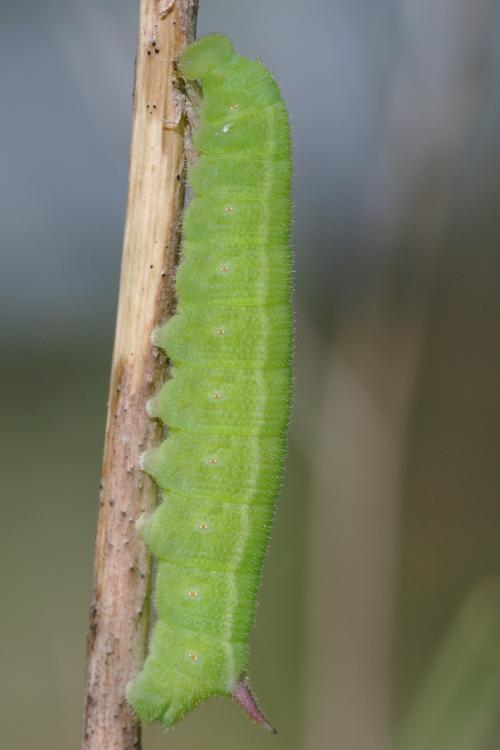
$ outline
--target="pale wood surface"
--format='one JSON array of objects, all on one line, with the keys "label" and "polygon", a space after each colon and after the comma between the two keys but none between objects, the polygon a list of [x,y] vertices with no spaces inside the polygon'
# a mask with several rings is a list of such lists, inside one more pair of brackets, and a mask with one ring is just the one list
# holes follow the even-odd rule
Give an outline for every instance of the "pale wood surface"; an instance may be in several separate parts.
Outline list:
[{"label": "pale wood surface", "polygon": [[113,357],[95,555],[95,575],[88,644],[86,696],[82,750],[137,750],[140,746],[140,728],[125,699],[125,687],[144,661],[149,620],[150,558],[134,527],[139,515],[152,511],[156,501],[156,487],[139,469],[140,454],[160,441],[160,425],[148,417],[145,406],[165,376],[165,361],[151,345],[151,331],[173,314],[173,279],[178,252],[181,214],[184,195],[183,184],[184,155],[182,121],[175,128],[169,124],[179,119],[178,95],[173,61],[188,42],[194,37],[198,0],[141,0],[127,209],[115,344]]}]

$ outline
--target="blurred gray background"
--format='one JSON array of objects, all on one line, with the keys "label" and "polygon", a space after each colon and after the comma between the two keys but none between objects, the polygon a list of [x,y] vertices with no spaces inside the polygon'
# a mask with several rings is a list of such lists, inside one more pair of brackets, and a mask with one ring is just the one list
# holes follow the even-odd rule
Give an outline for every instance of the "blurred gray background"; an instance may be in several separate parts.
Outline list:
[{"label": "blurred gray background", "polygon": [[[295,148],[296,393],[287,471],[253,639],[250,677],[266,711],[281,732],[276,738],[257,731],[229,701],[215,700],[200,707],[166,737],[157,727],[145,730],[144,748],[234,748],[387,750],[435,651],[470,591],[500,570],[500,483],[498,470],[500,274],[499,247],[500,146],[500,4],[494,0],[253,0],[200,0],[199,33],[224,30],[243,54],[264,59],[280,83],[291,113]],[[0,66],[1,330],[2,582],[0,718],[2,745],[11,748],[65,749],[79,746],[96,508],[124,218],[138,1],[54,0],[3,3],[0,7]]]}]

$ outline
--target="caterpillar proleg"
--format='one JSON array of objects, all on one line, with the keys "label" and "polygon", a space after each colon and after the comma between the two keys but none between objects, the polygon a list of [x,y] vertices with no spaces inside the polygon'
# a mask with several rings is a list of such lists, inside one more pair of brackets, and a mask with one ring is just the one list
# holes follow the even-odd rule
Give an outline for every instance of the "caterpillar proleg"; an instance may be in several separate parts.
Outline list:
[{"label": "caterpillar proleg", "polygon": [[145,455],[144,467],[162,490],[162,502],[154,513],[142,521],[140,532],[157,561],[156,602],[157,618],[144,667],[128,687],[128,699],[143,722],[158,720],[167,728],[197,704],[214,695],[232,696],[258,724],[270,728],[253,698],[246,677],[249,633],[253,622],[258,589],[283,470],[286,434],[290,410],[292,339],[290,228],[291,216],[291,145],[287,112],[275,81],[262,63],[237,55],[227,37],[213,34],[190,45],[179,59],[179,71],[186,81],[197,81],[201,87],[200,123],[192,137],[199,159],[187,171],[193,196],[184,216],[182,258],[176,280],[177,314],[155,334],[155,345],[165,350],[171,362],[171,376],[147,408],[169,428],[165,442]]}]

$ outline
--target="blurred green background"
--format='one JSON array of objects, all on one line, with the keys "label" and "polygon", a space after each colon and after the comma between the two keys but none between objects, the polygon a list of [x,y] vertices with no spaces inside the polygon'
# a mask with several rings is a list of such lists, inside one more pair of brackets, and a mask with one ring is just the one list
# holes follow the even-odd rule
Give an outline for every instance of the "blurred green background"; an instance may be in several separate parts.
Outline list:
[{"label": "blurred green background", "polygon": [[[500,4],[491,0],[280,0],[246,3],[200,0],[199,34],[216,30],[228,33],[241,53],[262,57],[277,76],[290,109],[295,143],[296,392],[287,470],[253,638],[251,678],[263,706],[281,733],[276,737],[257,731],[230,701],[215,700],[200,707],[167,736],[155,727],[145,730],[145,750],[203,748],[388,750],[396,730],[409,715],[404,749],[448,750],[465,737],[464,750],[497,747],[500,739],[499,626],[500,517],[498,460],[500,276],[499,247],[500,99]],[[1,153],[1,388],[2,492],[1,557],[2,581],[0,723],[4,748],[78,748],[82,715],[85,645],[91,585],[94,531],[125,206],[137,1],[29,0],[0,4]],[[430,678],[424,679],[437,648],[444,649]]]}]

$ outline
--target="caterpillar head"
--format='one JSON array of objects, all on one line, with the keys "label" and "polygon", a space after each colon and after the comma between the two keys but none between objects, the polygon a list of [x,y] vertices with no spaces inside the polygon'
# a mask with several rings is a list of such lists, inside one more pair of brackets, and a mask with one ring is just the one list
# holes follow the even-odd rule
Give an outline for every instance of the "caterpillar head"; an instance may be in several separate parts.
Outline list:
[{"label": "caterpillar head", "polygon": [[233,55],[233,47],[229,39],[225,36],[221,34],[212,34],[201,38],[184,50],[179,59],[179,68],[182,75],[185,79],[190,80],[202,79],[213,69],[229,61]]}]

